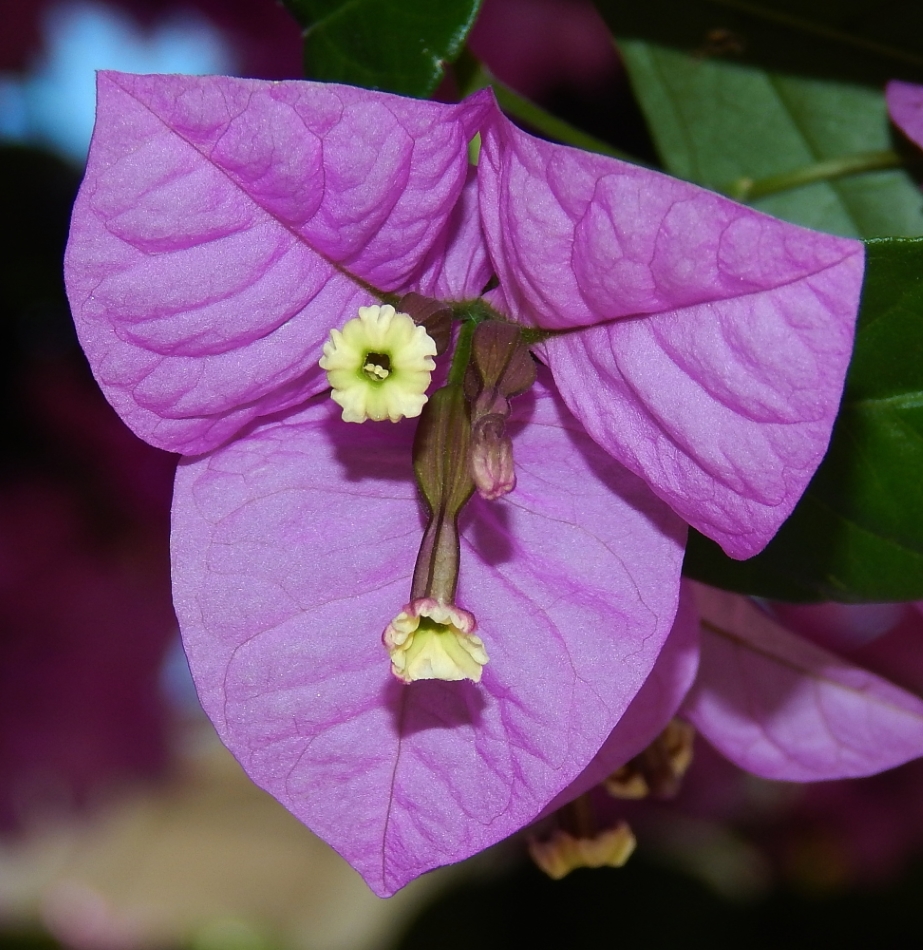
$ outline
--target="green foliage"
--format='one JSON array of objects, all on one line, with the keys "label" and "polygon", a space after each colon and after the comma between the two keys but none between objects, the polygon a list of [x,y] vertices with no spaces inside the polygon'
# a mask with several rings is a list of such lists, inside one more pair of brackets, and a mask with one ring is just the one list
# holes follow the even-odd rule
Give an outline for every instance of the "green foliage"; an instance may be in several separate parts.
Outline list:
[{"label": "green foliage", "polygon": [[[793,174],[818,163],[877,154],[893,146],[882,88],[824,78],[768,72],[738,52],[710,55],[693,45],[690,52],[635,38],[644,24],[634,5],[607,4],[609,22],[617,29],[624,19],[627,33],[615,33],[636,93],[665,167],[673,174],[719,190],[740,194],[746,182]],[[907,236],[923,234],[923,201],[917,184],[905,169],[891,168],[785,189],[752,202],[756,207],[787,220],[833,233],[854,237]],[[687,43],[705,43],[711,19],[702,18],[697,29],[685,28]],[[669,0],[654,0],[643,9],[660,9],[663,16],[675,5]],[[686,9],[715,8],[716,4],[695,2]],[[845,48],[853,60],[860,59],[852,48]]]},{"label": "green foliage", "polygon": [[[664,163],[672,173],[719,190],[731,189],[742,180],[759,180],[792,173],[818,162],[880,151],[891,147],[891,135],[882,90],[818,79],[771,74],[757,68],[724,61],[698,61],[686,55],[640,41],[624,41],[621,46],[637,94]],[[752,202],[759,209],[799,224],[852,237],[907,236],[923,234],[923,200],[917,185],[905,169],[886,169],[784,190]]]},{"label": "green foliage", "polygon": [[403,94],[424,97],[432,93],[443,78],[444,66],[458,56],[477,15],[481,0],[441,0],[437,4],[427,0],[283,0],[284,4],[304,28],[305,73],[308,78],[346,83]]}]

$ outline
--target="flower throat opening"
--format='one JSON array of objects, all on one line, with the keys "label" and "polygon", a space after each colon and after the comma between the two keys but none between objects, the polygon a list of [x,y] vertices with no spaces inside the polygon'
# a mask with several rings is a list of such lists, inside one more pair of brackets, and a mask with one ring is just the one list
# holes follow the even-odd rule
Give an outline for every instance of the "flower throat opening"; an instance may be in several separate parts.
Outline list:
[{"label": "flower throat opening", "polygon": [[366,356],[362,370],[368,378],[374,381],[383,381],[391,374],[391,360],[388,354],[373,352],[366,353]]}]

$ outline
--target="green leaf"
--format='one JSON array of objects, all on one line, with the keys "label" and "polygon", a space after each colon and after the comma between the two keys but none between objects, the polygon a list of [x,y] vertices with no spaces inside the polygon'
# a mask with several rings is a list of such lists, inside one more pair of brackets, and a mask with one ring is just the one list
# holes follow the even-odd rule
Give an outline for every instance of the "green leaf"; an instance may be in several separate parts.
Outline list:
[{"label": "green leaf", "polygon": [[923,599],[923,251],[923,239],[890,239],[868,242],[868,259],[854,357],[848,374],[844,398],[827,455],[796,510],[762,554],[742,563],[727,558],[714,543],[693,532],[684,567],[688,575],[719,587],[786,600],[894,601]]},{"label": "green leaf", "polygon": [[362,0],[283,0],[284,4],[304,28],[305,75],[310,78],[347,83],[409,95],[424,97],[432,93],[443,78],[445,65],[458,56],[479,10],[480,0]]},{"label": "green leaf", "polygon": [[[742,179],[760,180],[797,171],[815,163],[889,149],[892,142],[883,91],[829,81],[770,74],[757,68],[718,60],[699,61],[675,51],[639,41],[621,41],[620,46],[642,109],[666,167],[674,174],[722,191]],[[887,169],[796,187],[751,202],[755,207],[795,223],[851,237],[906,236],[923,234],[923,202],[918,185],[904,169]]]},{"label": "green leaf", "polygon": [[621,39],[641,39],[691,54],[702,63],[720,56],[773,72],[838,79],[879,86],[892,77],[923,83],[923,5],[917,0],[789,0],[648,0],[644,3],[630,3],[625,0],[595,0],[614,34]]}]

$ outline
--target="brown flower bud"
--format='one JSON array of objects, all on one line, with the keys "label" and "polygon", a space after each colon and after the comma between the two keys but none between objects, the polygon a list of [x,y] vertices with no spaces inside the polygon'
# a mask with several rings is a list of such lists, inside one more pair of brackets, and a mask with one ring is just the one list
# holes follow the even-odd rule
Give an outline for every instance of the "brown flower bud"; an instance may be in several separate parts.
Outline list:
[{"label": "brown flower bud", "polygon": [[482,405],[481,412],[500,412],[494,401],[499,397],[507,400],[526,391],[535,382],[535,366],[527,345],[522,341],[520,328],[516,325],[495,320],[487,320],[477,326],[473,337],[471,358],[464,381],[465,395],[473,405]]},{"label": "brown flower bud", "polygon": [[452,311],[444,302],[411,292],[402,297],[398,303],[396,309],[409,315],[415,324],[423,327],[436,344],[436,355],[441,355],[446,351],[451,340],[452,328]]},{"label": "brown flower bud", "polygon": [[509,399],[529,388],[535,380],[534,362],[517,326],[495,320],[487,320],[477,326],[473,337],[471,357],[464,379],[465,395],[471,405],[471,473],[479,494],[487,500],[496,500],[516,487],[512,443],[505,431],[505,424],[511,410]]}]

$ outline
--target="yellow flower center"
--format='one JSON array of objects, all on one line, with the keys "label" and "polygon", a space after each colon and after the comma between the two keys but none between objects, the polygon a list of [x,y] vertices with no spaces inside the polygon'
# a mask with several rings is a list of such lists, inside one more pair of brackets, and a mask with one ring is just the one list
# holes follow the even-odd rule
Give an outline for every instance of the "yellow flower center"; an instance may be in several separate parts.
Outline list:
[{"label": "yellow flower center", "polygon": [[403,418],[419,416],[427,400],[426,392],[435,366],[436,345],[423,327],[415,324],[409,315],[397,312],[391,305],[360,307],[357,317],[347,322],[341,330],[332,329],[328,341],[324,344],[320,367],[326,371],[332,398],[343,408],[342,419],[348,422],[381,421],[385,419],[396,422]]},{"label": "yellow flower center", "polygon": [[377,381],[386,379],[390,374],[390,358],[387,354],[369,353],[366,357],[367,361],[363,367],[363,370],[370,379]]}]

